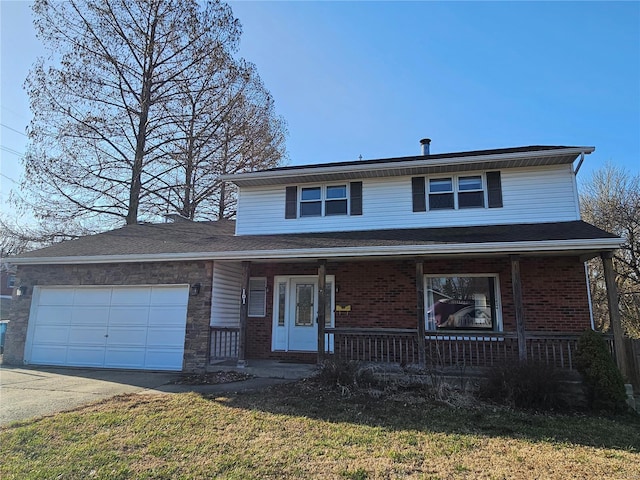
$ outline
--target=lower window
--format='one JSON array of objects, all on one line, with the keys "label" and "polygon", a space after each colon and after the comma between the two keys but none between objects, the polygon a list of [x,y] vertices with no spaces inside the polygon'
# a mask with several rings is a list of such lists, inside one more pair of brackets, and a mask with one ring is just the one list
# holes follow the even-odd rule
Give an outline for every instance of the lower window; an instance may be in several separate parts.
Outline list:
[{"label": "lower window", "polygon": [[426,331],[457,330],[500,330],[500,313],[498,303],[499,298],[497,275],[463,275],[425,276]]}]

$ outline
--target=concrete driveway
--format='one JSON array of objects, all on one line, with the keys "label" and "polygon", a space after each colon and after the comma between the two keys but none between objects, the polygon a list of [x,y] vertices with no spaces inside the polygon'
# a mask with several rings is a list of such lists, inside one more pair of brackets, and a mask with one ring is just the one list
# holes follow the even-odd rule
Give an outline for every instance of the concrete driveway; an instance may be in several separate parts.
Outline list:
[{"label": "concrete driveway", "polygon": [[140,392],[146,390],[156,390],[179,377],[180,373],[133,371],[98,370],[67,368],[22,368],[7,366],[0,366],[0,427],[16,421],[53,414],[58,412],[72,409],[85,404],[109,398],[119,394]]}]

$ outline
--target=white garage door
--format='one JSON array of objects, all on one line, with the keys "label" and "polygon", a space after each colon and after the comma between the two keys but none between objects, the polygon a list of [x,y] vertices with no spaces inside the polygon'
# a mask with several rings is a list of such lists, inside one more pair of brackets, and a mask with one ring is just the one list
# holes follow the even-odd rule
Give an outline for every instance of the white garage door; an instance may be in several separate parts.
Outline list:
[{"label": "white garage door", "polygon": [[182,370],[189,285],[169,286],[70,287],[35,287],[33,297],[25,350],[25,361],[30,364],[161,370]]}]

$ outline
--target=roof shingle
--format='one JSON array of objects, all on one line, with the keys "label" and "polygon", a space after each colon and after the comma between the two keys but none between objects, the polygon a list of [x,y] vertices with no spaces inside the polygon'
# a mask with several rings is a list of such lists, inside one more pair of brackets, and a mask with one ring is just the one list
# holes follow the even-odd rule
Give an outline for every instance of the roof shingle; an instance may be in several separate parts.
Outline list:
[{"label": "roof shingle", "polygon": [[223,252],[261,252],[274,251],[326,249],[338,249],[352,247],[414,246],[418,245],[431,246],[458,244],[506,243],[517,242],[541,242],[545,241],[613,239],[617,237],[583,221],[506,225],[373,230],[300,234],[260,235],[234,236],[235,222],[227,220],[215,222],[185,222],[129,225],[119,229],[64,242],[45,248],[25,253],[14,259],[29,258],[84,257],[163,254],[210,253],[212,257]]}]

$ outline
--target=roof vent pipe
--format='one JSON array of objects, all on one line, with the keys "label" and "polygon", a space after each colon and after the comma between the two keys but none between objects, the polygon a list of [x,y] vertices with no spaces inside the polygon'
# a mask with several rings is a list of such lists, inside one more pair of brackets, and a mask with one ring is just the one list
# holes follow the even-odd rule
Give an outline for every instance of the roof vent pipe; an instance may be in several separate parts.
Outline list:
[{"label": "roof vent pipe", "polygon": [[422,147],[422,156],[426,156],[430,154],[430,145],[431,139],[427,138],[425,138],[420,140],[420,143]]}]

